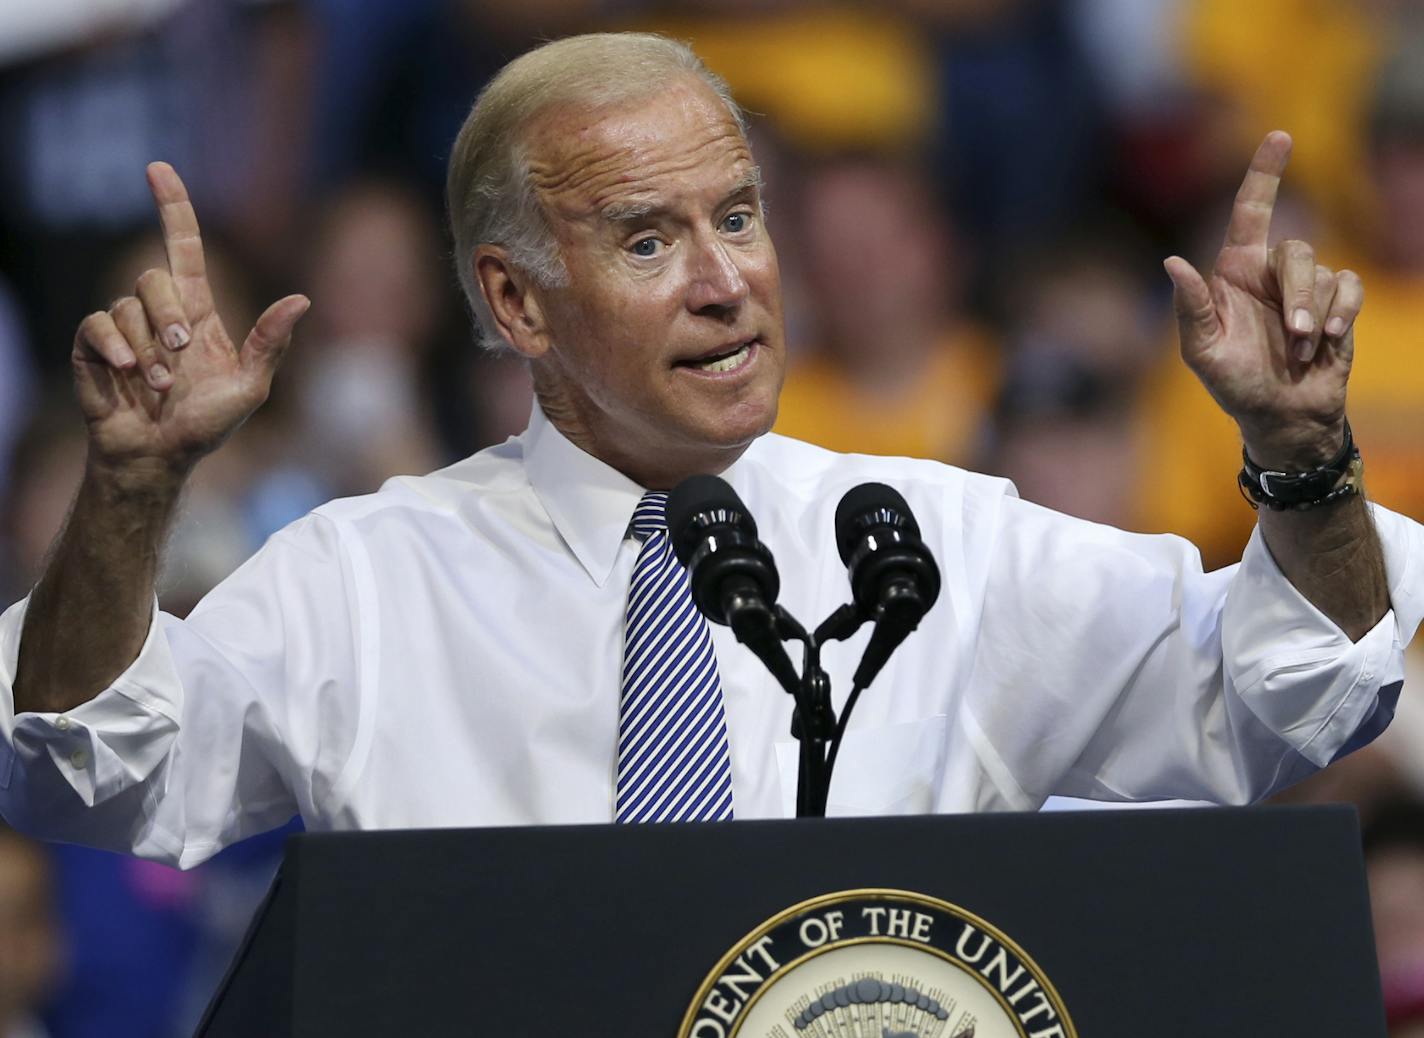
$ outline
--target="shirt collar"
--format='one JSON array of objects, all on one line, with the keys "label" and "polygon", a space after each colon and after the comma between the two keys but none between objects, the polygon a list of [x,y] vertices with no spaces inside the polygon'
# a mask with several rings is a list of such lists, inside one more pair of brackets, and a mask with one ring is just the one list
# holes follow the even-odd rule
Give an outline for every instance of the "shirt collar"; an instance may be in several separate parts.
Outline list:
[{"label": "shirt collar", "polygon": [[[523,436],[525,469],[532,489],[559,534],[598,588],[603,586],[611,575],[622,542],[628,537],[633,513],[646,489],[569,441],[550,421],[537,402],[533,403],[529,424]],[[746,454],[720,475],[735,487],[738,483],[737,472]]]},{"label": "shirt collar", "polygon": [[525,469],[532,488],[557,531],[596,585],[602,587],[610,576],[622,541],[626,538],[631,517],[645,490],[620,472],[577,447],[552,424],[535,401],[525,439]]}]

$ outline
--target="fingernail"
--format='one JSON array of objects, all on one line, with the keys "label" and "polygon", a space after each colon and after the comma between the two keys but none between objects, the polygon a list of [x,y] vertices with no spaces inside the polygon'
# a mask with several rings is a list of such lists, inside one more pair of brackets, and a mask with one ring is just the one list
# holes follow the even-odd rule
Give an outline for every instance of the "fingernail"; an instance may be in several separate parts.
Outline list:
[{"label": "fingernail", "polygon": [[150,376],[153,382],[166,382],[170,377],[170,373],[168,368],[161,364],[153,364],[150,369]]},{"label": "fingernail", "polygon": [[1337,316],[1329,319],[1324,327],[1327,334],[1333,337],[1338,337],[1344,333],[1346,326],[1343,319]]},{"label": "fingernail", "polygon": [[1298,339],[1295,343],[1295,354],[1297,359],[1302,362],[1309,362],[1313,356],[1313,347],[1310,339]]},{"label": "fingernail", "polygon": [[175,351],[180,350],[191,341],[189,333],[180,325],[175,323],[168,326],[164,333],[165,341],[169,349]]},{"label": "fingernail", "polygon": [[137,359],[132,350],[125,347],[119,350],[116,355],[117,364],[120,368],[126,369],[136,365]]},{"label": "fingernail", "polygon": [[1297,308],[1292,315],[1292,324],[1293,330],[1302,335],[1309,335],[1313,329],[1313,321],[1310,312],[1304,308]]}]

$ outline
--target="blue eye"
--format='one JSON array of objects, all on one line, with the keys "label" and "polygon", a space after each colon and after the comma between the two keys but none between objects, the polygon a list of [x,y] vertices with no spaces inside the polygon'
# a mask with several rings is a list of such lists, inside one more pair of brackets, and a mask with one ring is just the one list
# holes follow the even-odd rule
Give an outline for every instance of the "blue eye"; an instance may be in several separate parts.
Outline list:
[{"label": "blue eye", "polygon": [[649,258],[656,255],[660,244],[659,240],[655,237],[647,237],[634,242],[631,248],[634,254],[640,257]]},{"label": "blue eye", "polygon": [[747,228],[750,218],[749,214],[742,212],[736,212],[728,215],[724,220],[724,227],[731,233],[739,233]]}]

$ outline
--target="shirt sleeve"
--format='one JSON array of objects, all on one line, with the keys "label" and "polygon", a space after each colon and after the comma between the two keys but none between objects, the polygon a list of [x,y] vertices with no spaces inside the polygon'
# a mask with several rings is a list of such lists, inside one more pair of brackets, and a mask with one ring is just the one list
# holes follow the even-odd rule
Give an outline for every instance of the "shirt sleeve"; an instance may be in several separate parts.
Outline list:
[{"label": "shirt sleeve", "polygon": [[1394,608],[1355,643],[1288,583],[1256,531],[1239,565],[1206,574],[1194,546],[1173,535],[1138,535],[1068,518],[1005,496],[983,572],[983,608],[968,709],[990,771],[1000,776],[1007,800],[1030,809],[1052,795],[1123,801],[1182,799],[1244,804],[1267,796],[1372,739],[1388,723],[1403,682],[1403,648],[1419,622],[1417,557],[1422,528],[1401,516],[1374,507],[1386,559]]},{"label": "shirt sleeve", "polygon": [[204,599],[185,621],[157,611],[139,656],[110,686],[81,706],[64,713],[14,713],[13,684],[27,599],[0,616],[0,816],[36,836],[130,853],[184,868],[197,864],[235,840],[280,825],[298,813],[307,815],[325,792],[321,776],[335,773],[354,738],[345,694],[354,682],[352,616],[346,604],[349,583],[336,532],[327,521],[312,515],[273,537],[263,549]]}]

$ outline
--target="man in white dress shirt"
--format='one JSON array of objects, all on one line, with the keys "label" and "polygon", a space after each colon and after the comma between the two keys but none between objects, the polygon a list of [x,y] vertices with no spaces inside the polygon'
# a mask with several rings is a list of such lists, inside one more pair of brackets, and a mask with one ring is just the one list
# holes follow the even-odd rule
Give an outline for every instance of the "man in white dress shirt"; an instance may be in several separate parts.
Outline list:
[{"label": "man in white dress shirt", "polygon": [[[1261,797],[1372,737],[1392,714],[1404,646],[1419,621],[1419,527],[1354,495],[1358,471],[1341,469],[1329,501],[1302,510],[1264,508],[1241,566],[1205,575],[1190,544],[1084,524],[1019,501],[1005,482],[925,461],[837,455],[770,434],[785,358],[777,259],[762,218],[758,172],[732,99],[685,48],[653,36],[585,36],[550,44],[511,63],[478,100],[451,157],[450,200],[459,271],[486,337],[529,358],[539,401],[524,435],[429,476],[395,479],[375,495],[330,503],[279,534],[183,621],[155,612],[153,574],[185,478],[261,402],[307,299],[277,301],[237,348],[212,307],[195,216],[177,174],[161,163],[148,170],[168,244],[168,269],[146,272],[134,295],[83,321],[73,352],[77,392],[90,426],[90,459],[68,524],[36,589],[0,619],[0,813],[26,829],[191,866],[233,840],[301,814],[312,829],[608,821],[613,815],[625,608],[638,547],[629,520],[646,489],[667,489],[694,472],[722,473],[749,505],[784,574],[783,603],[809,623],[849,598],[830,523],[838,496],[863,480],[887,481],[905,493],[944,572],[944,594],[865,696],[840,755],[830,813],[1032,809],[1052,794],[1135,800],[1177,797],[1237,802]],[[1271,134],[1251,162],[1212,276],[1171,258],[1184,357],[1240,426],[1251,459],[1273,471],[1310,472],[1340,455],[1359,279],[1318,266],[1305,242],[1266,247],[1271,210],[1291,142]],[[723,627],[713,627],[736,817],[789,815],[796,774],[789,699]],[[826,663],[842,697],[865,638],[829,649]]]}]

